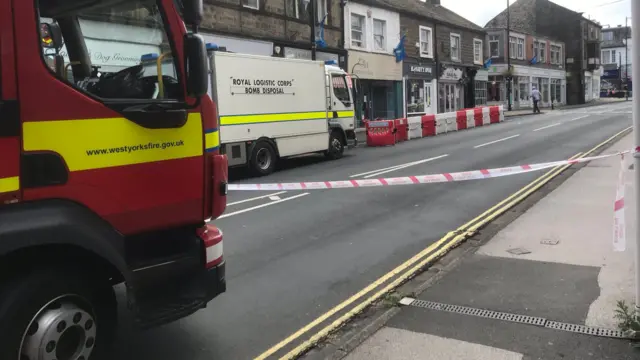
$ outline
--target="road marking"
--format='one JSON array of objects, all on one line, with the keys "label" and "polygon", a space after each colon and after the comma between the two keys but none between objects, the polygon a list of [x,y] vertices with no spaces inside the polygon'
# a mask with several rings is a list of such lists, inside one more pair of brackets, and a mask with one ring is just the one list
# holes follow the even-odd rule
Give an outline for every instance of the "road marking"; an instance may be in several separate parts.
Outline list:
[{"label": "road marking", "polygon": [[[357,315],[367,307],[392,290],[396,288],[420,271],[431,262],[443,255],[462,241],[471,236],[481,227],[498,217],[546,184],[571,165],[564,165],[550,170],[483,213],[456,230],[448,233],[442,238],[391,271],[378,279],[346,300],[306,325],[277,344],[273,346],[255,358],[255,360],[263,360],[274,354],[346,307],[369,293],[396,275],[400,275],[397,279],[382,289],[365,299],[359,304],[319,331],[285,355],[280,359],[295,359],[337,329]],[[614,135],[585,153],[578,153],[570,159],[585,157],[633,127],[629,127]],[[434,252],[443,242],[444,245]],[[410,266],[410,270],[404,273]]]},{"label": "road marking", "polygon": [[422,160],[407,164],[383,171],[377,172],[363,177],[365,178],[369,178],[387,173],[398,170],[428,162],[449,156],[447,154],[423,160]]},{"label": "road marking", "polygon": [[578,120],[584,118],[588,117],[590,115],[583,115],[585,116],[580,116],[572,119],[567,121],[569,121],[569,122]]},{"label": "road marking", "polygon": [[475,146],[474,145],[474,149],[483,147],[489,145],[504,141],[514,138],[521,136],[519,135],[521,134],[517,134],[512,136],[497,140],[482,144]]},{"label": "road marking", "polygon": [[217,218],[217,219],[221,219],[248,212],[262,208],[280,203],[298,198],[311,194],[309,193],[302,193],[297,195],[279,200],[264,204],[259,205],[252,207],[225,214],[224,214]]},{"label": "road marking", "polygon": [[231,206],[239,204],[257,200],[268,198],[286,193],[288,191],[280,191],[282,192],[278,192],[271,194],[264,195],[252,198],[242,200],[226,204],[228,205],[226,206]]},{"label": "road marking", "polygon": [[535,132],[549,128],[554,127],[562,124],[560,123],[556,123],[554,124],[553,124],[546,126],[533,130],[533,132]]},{"label": "road marking", "polygon": [[278,196],[269,196],[269,199],[273,201],[276,201],[282,199]]},{"label": "road marking", "polygon": [[368,171],[366,172],[353,175],[350,176],[350,178],[358,177],[369,174],[390,169],[394,169],[404,165],[407,165],[414,164],[416,161],[408,163],[404,164],[396,165],[390,167]]}]

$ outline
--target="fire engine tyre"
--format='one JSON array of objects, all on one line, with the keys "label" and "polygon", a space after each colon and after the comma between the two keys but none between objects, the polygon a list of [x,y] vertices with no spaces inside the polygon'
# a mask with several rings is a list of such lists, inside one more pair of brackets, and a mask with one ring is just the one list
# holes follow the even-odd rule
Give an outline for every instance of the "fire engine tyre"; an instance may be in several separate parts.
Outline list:
[{"label": "fire engine tyre", "polygon": [[331,131],[329,142],[329,149],[325,152],[325,156],[330,159],[333,160],[339,159],[343,157],[345,144],[344,145],[343,137],[338,130]]},{"label": "fire engine tyre", "polygon": [[258,176],[263,176],[271,174],[275,169],[276,164],[277,156],[272,146],[268,142],[264,141],[260,141],[254,145],[251,153],[251,157],[249,163],[250,168],[251,172]]},{"label": "fire engine tyre", "polygon": [[117,321],[117,304],[113,289],[107,282],[101,283],[80,275],[81,271],[59,271],[48,269],[41,269],[11,280],[0,288],[0,356],[2,360],[105,360],[109,358],[109,351],[114,338]]}]

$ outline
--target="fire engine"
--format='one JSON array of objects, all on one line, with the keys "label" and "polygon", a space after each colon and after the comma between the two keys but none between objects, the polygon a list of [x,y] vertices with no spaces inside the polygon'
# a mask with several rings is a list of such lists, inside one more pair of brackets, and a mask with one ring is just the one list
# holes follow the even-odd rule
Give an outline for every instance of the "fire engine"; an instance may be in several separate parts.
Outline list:
[{"label": "fire engine", "polygon": [[[203,15],[202,0],[33,0],[0,0],[0,324],[0,360],[82,360],[106,358],[116,328],[117,308],[114,285],[125,284],[128,305],[141,329],[170,322],[194,313],[226,289],[221,230],[208,223],[223,213],[226,204],[227,158],[220,154],[216,106],[208,95],[207,49],[197,30]],[[141,60],[149,53],[160,53],[175,71],[159,76],[146,74]]]}]

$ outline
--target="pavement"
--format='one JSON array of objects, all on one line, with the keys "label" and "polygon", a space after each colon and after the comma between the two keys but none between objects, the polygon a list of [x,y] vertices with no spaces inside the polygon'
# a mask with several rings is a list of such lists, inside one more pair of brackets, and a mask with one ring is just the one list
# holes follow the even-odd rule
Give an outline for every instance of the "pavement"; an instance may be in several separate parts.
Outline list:
[{"label": "pavement", "polygon": [[[227,292],[211,302],[208,307],[182,320],[141,334],[122,327],[116,357],[120,360],[139,359],[169,360],[252,359],[303,327],[308,327],[283,343],[283,349],[271,357],[276,357],[305,340],[332,318],[307,325],[452,230],[479,214],[530,182],[540,174],[529,174],[470,182],[376,188],[306,191],[234,192],[229,195],[227,211],[215,222],[225,233],[225,256],[227,263]],[[231,172],[231,183],[343,180],[355,178],[417,175],[500,167],[565,159],[590,148],[631,125],[631,103],[555,112],[534,117],[512,118],[500,124],[402,143],[395,146],[377,148],[359,147],[348,151],[343,159],[327,162],[322,156],[304,156],[286,161],[276,173],[264,178],[251,178],[239,171]],[[127,320],[126,309],[122,309],[122,319]],[[350,309],[335,310],[336,316]]]},{"label": "pavement", "polygon": [[[619,156],[589,163],[467,257],[415,298],[440,305],[420,308],[424,303],[414,301],[405,307],[384,326],[347,356],[348,360],[402,359],[431,360],[466,359],[516,360],[525,359],[639,359],[640,351],[631,348],[628,340],[584,334],[585,327],[604,329],[599,332],[611,335],[606,330],[618,330],[614,314],[618,299],[634,304],[635,196],[632,181],[631,160],[629,156],[623,165]],[[615,199],[617,180],[621,165],[625,174],[626,245],[624,251],[615,253],[613,245],[613,203]],[[633,134],[628,134],[604,153],[633,149]],[[532,317],[545,319],[546,325],[526,323]],[[565,324],[562,331],[549,324]],[[488,315],[487,310],[510,315]],[[446,305],[474,308],[464,310]]]}]

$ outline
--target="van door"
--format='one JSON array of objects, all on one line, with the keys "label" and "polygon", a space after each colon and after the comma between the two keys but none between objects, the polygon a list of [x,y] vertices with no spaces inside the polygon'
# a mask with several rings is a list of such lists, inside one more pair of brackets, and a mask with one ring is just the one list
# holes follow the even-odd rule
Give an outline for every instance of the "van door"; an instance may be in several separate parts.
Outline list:
[{"label": "van door", "polygon": [[[23,195],[25,200],[60,198],[80,203],[105,219],[124,235],[200,222],[203,214],[204,170],[202,120],[200,114],[187,112],[183,73],[179,70],[169,74],[145,76],[141,61],[151,54],[162,54],[164,59],[181,59],[182,48],[165,29],[167,17],[154,2],[136,0],[104,3],[88,2],[84,9],[73,0],[33,1],[13,0],[15,34],[17,58],[16,66],[20,84],[18,93],[23,139],[23,154],[21,159]],[[64,42],[64,48],[46,48],[41,38],[41,24],[55,21],[59,24]]]},{"label": "van door", "polygon": [[20,200],[19,159],[20,154],[18,101],[16,91],[15,64],[15,55],[12,35],[13,31],[13,24],[11,4],[7,2],[0,2],[0,33],[8,36],[0,36],[0,205],[12,203]]},{"label": "van door", "polygon": [[339,124],[344,131],[354,130],[355,126],[354,100],[352,97],[352,92],[349,84],[351,80],[347,79],[347,75],[343,73],[329,73],[331,92],[331,108],[330,117],[331,115],[330,123],[335,124]]}]

